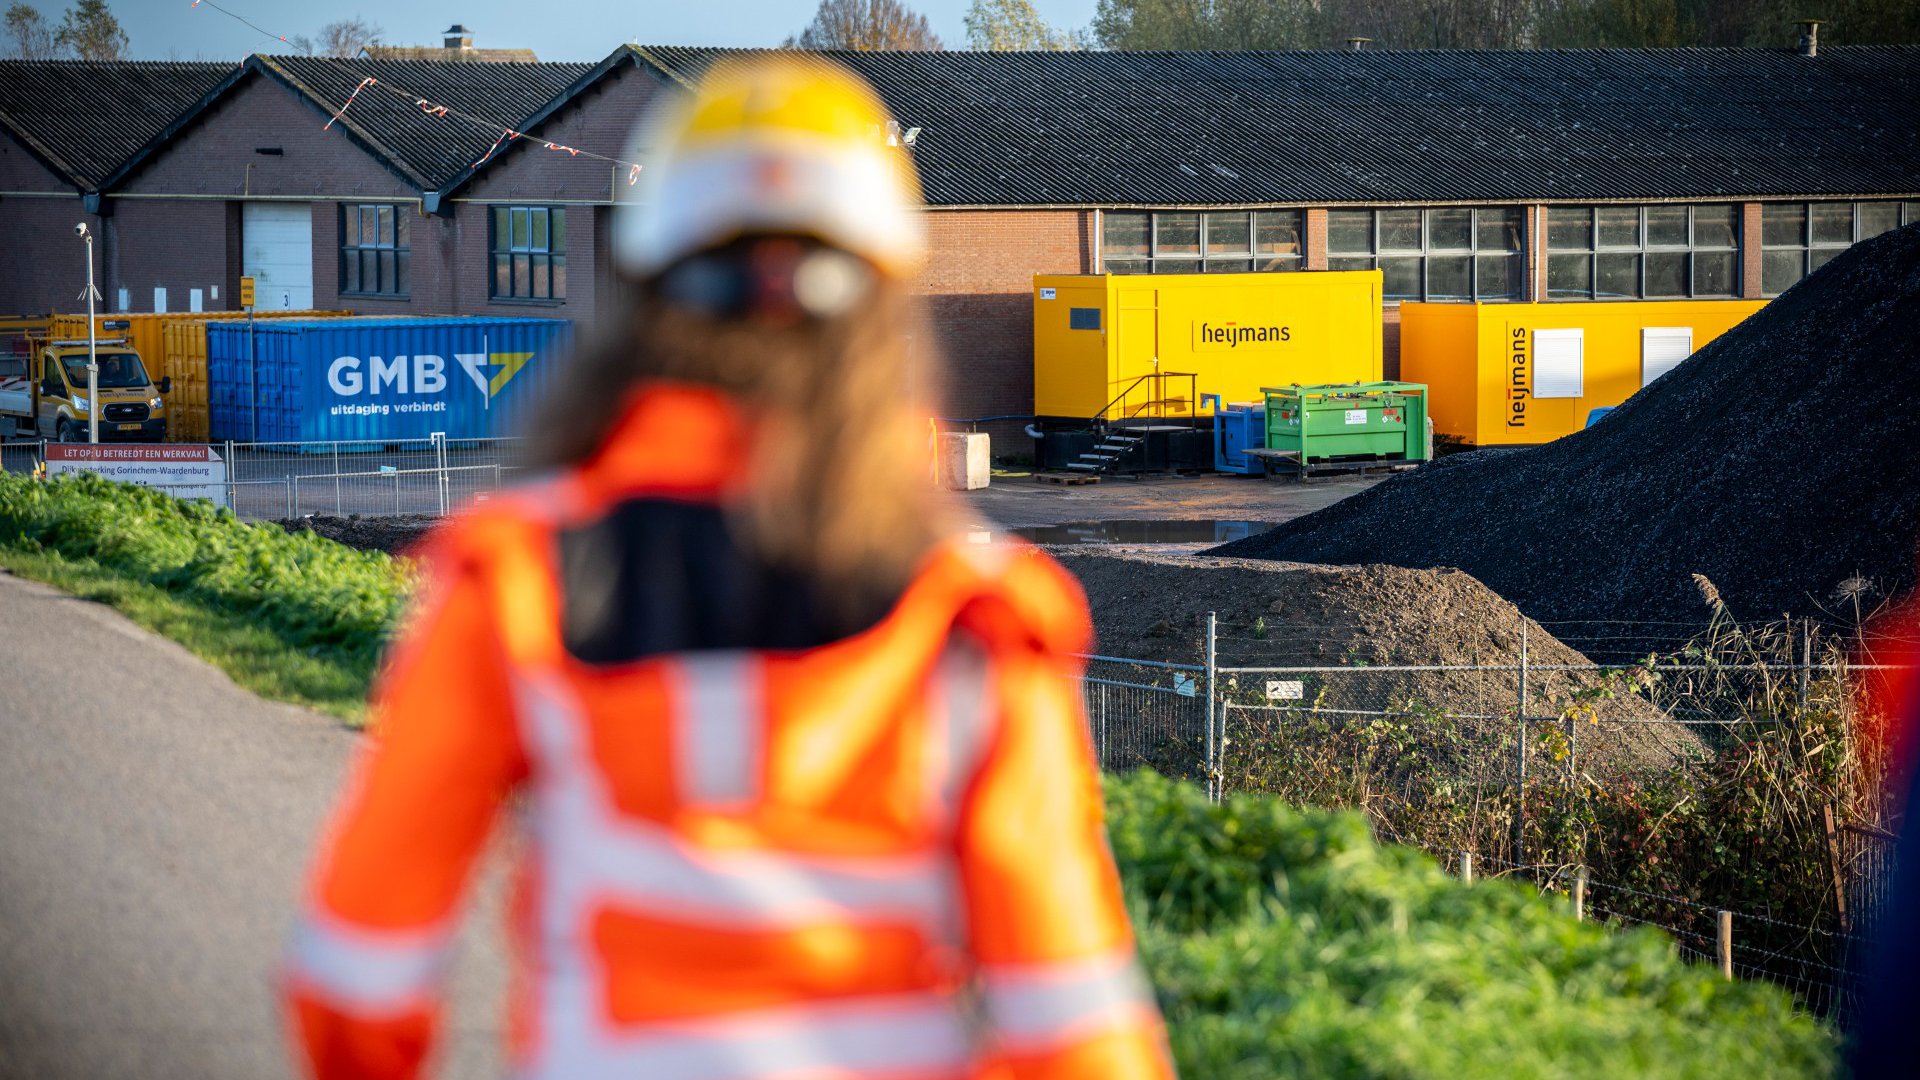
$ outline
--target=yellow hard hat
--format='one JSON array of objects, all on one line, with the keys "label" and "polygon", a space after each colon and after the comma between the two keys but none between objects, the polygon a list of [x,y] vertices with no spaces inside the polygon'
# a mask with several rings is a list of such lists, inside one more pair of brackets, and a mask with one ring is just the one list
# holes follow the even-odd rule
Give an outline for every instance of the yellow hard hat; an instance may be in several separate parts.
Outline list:
[{"label": "yellow hard hat", "polygon": [[721,60],[712,67],[690,96],[644,127],[640,139],[651,143],[637,203],[623,206],[615,226],[614,251],[618,268],[636,278],[648,278],[686,256],[748,235],[785,234],[809,237],[865,258],[886,274],[906,278],[919,270],[926,252],[918,181],[878,95],[860,77],[822,58],[790,54]]}]

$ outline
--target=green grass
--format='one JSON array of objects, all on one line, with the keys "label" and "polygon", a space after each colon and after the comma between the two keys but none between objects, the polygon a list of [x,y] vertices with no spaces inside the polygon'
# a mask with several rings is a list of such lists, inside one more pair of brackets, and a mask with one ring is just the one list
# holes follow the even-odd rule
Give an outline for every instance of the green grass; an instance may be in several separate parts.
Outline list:
[{"label": "green grass", "polygon": [[179,642],[258,694],[313,707],[356,723],[384,641],[397,620],[412,581],[406,566],[378,553],[359,552],[308,533],[289,533],[274,525],[241,523],[228,512],[86,475],[46,481],[0,475],[0,563],[19,574],[113,606],[140,624]]},{"label": "green grass", "polygon": [[[1166,1015],[1176,1061],[1187,1077],[1472,1080],[1483,1077],[1819,1077],[1834,1075],[1835,1035],[1770,984],[1722,981],[1711,969],[1682,962],[1663,933],[1575,922],[1560,903],[1499,879],[1464,885],[1416,850],[1376,843],[1357,813],[1294,809],[1269,796],[1239,795],[1216,807],[1194,786],[1142,772],[1108,782],[1109,828],[1147,970]],[[45,482],[0,475],[0,566],[118,609],[222,668],[248,690],[356,720],[381,647],[412,583],[404,564],[268,525],[247,525],[206,506],[84,477]]]}]

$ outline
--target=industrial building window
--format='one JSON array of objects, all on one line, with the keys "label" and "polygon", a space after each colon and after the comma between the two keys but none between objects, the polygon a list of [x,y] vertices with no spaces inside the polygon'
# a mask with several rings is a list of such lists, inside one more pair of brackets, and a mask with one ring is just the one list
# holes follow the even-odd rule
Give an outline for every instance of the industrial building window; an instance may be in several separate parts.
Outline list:
[{"label": "industrial building window", "polygon": [[1113,211],[1104,213],[1102,262],[1107,273],[1200,273],[1293,271],[1302,267],[1304,212],[1299,210],[1264,210],[1256,211],[1167,211],[1147,212]]},{"label": "industrial building window", "polygon": [[341,209],[341,252],[339,289],[342,294],[402,297],[408,296],[410,283],[409,221],[404,207],[387,204],[342,204]]},{"label": "industrial building window", "polygon": [[560,300],[565,298],[566,278],[565,209],[556,207],[495,206],[491,219],[492,296],[501,299]]},{"label": "industrial building window", "polygon": [[1636,206],[1549,207],[1547,235],[1547,290],[1549,299],[1609,299],[1731,297],[1739,294],[1739,208],[1729,204]]},{"label": "industrial building window", "polygon": [[1379,269],[1383,272],[1386,300],[1435,300],[1512,299],[1520,296],[1521,211],[1517,208],[1396,208],[1376,210],[1329,210],[1328,215],[1328,269],[1333,270]]},{"label": "industrial building window", "polygon": [[1778,295],[1855,243],[1898,227],[1920,222],[1920,202],[1879,202],[1768,203],[1762,207],[1762,292],[1769,296]]}]

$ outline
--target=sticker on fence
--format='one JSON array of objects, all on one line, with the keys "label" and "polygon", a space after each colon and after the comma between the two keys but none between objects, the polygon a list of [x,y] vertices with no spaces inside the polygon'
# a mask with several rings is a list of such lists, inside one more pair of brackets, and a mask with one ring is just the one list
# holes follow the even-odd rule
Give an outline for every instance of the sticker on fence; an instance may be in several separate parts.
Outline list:
[{"label": "sticker on fence", "polygon": [[80,444],[52,443],[46,444],[46,466],[49,477],[91,471],[109,480],[158,488],[181,499],[206,499],[221,507],[227,507],[227,464],[211,446],[194,444]]},{"label": "sticker on fence", "polygon": [[1302,680],[1268,680],[1265,685],[1267,700],[1301,700],[1303,697],[1304,685]]},{"label": "sticker on fence", "polygon": [[1180,673],[1176,672],[1173,677],[1174,681],[1174,688],[1177,694],[1182,696],[1193,697],[1197,696],[1197,676],[1193,674]]}]

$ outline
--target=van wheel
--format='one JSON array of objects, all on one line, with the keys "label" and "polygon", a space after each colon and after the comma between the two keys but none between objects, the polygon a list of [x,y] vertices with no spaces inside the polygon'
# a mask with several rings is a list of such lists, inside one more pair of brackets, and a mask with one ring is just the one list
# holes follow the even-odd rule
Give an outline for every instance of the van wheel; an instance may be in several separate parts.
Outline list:
[{"label": "van wheel", "polygon": [[57,425],[56,441],[63,443],[76,443],[84,441],[75,425],[69,421],[62,421]]}]

